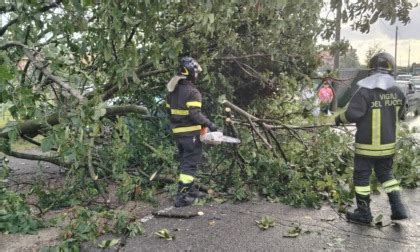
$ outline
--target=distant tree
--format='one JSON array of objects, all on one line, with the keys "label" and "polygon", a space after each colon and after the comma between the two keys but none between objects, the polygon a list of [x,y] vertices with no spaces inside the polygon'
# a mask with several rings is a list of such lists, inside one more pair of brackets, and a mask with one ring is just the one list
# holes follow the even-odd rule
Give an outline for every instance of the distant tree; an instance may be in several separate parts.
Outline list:
[{"label": "distant tree", "polygon": [[[414,4],[409,0],[397,0],[377,1],[355,0],[357,1],[343,0],[331,0],[323,4],[329,5],[329,9],[333,12],[340,11],[339,19],[340,23],[349,24],[353,30],[357,30],[363,33],[368,33],[370,30],[370,25],[374,24],[379,18],[383,19],[393,25],[397,20],[405,24],[409,23],[411,20],[409,15],[411,10],[419,4]],[[329,39],[335,37],[335,26],[337,22],[337,16],[332,19],[328,17],[322,20],[326,23],[323,37]]]},{"label": "distant tree", "polygon": [[369,62],[369,61],[372,57],[378,53],[384,52],[386,51],[382,48],[380,46],[378,43],[376,43],[368,49],[365,55],[366,56],[365,61],[365,65],[367,66]]},{"label": "distant tree", "polygon": [[360,64],[358,56],[356,52],[357,52],[357,50],[350,47],[345,54],[340,57],[340,67],[343,68],[359,68],[360,66]]}]

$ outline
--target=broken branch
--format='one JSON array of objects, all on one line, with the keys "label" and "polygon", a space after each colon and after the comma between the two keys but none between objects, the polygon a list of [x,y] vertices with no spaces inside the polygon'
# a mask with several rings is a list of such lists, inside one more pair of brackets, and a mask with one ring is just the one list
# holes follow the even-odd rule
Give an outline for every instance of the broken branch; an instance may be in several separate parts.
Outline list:
[{"label": "broken branch", "polygon": [[230,108],[243,116],[244,116],[253,120],[257,121],[260,119],[250,114],[244,110],[240,108],[232,103],[226,100],[225,100],[221,102],[223,103],[222,104]]},{"label": "broken branch", "polygon": [[[16,126],[18,131],[21,135],[25,135],[31,137],[33,137],[37,135],[41,132],[42,128],[55,125],[59,123],[59,119],[58,114],[53,114],[48,116],[45,122],[37,120],[30,120],[22,122],[18,122]],[[147,108],[142,106],[132,105],[122,105],[120,106],[114,106],[106,108],[106,114],[103,116],[108,117],[120,115],[125,115],[131,113],[143,114],[147,114],[148,112]],[[4,129],[11,126],[6,125],[6,126],[0,129],[0,138],[8,138],[8,131]]]},{"label": "broken branch", "polygon": [[28,48],[24,47],[23,46],[23,50],[25,54],[34,66],[43,73],[46,78],[50,79],[60,86],[68,92],[73,96],[78,99],[80,103],[84,103],[86,102],[86,98],[81,95],[79,91],[73,88],[62,80],[62,79],[57,76],[53,75],[50,69],[46,67],[38,61],[37,60],[34,54],[32,54]]},{"label": "broken branch", "polygon": [[256,134],[263,142],[265,146],[269,149],[272,149],[272,146],[270,144],[262,135],[256,128],[251,119],[249,117],[247,118],[250,125],[252,129]]},{"label": "broken branch", "polygon": [[31,154],[27,153],[23,153],[14,151],[8,151],[8,152],[4,154],[18,158],[30,160],[43,161],[58,165],[59,166],[67,166],[69,165],[65,163],[61,161],[60,161],[58,156],[47,156]]},{"label": "broken branch", "polygon": [[151,214],[155,216],[156,217],[173,218],[177,218],[186,219],[198,216],[200,215],[196,212],[179,213],[175,213],[161,212],[156,211]]}]

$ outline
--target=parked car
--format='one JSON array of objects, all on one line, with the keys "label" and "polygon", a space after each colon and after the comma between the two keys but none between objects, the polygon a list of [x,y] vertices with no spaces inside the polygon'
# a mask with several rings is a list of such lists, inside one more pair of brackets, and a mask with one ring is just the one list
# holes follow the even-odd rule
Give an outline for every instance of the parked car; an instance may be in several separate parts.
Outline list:
[{"label": "parked car", "polygon": [[409,81],[396,81],[397,85],[402,91],[405,94],[406,98],[406,102],[405,109],[406,115],[410,112],[414,112],[415,116],[419,115],[420,111],[420,92],[416,92],[415,86],[414,85],[412,81],[411,80]]},{"label": "parked car", "polygon": [[396,80],[399,81],[409,81],[413,76],[410,74],[400,74],[399,76],[398,74]]},{"label": "parked car", "polygon": [[415,88],[416,91],[419,92],[420,92],[420,76],[415,76],[411,78],[410,81],[411,82],[414,84]]}]

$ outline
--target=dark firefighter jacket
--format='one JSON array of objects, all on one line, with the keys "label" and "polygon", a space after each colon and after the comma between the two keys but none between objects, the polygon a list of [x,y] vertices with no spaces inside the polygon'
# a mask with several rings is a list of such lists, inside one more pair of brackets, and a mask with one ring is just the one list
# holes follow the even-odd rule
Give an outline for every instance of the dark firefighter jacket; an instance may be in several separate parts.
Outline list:
[{"label": "dark firefighter jacket", "polygon": [[170,119],[173,136],[186,136],[197,135],[202,127],[210,127],[213,125],[211,121],[201,113],[202,101],[202,97],[200,93],[191,81],[182,78],[178,83],[174,91],[169,93],[166,99],[166,106],[170,113]]},{"label": "dark firefighter jacket", "polygon": [[364,87],[360,87],[351,100],[345,112],[338,115],[342,123],[356,123],[357,129],[355,140],[355,154],[368,157],[389,157],[395,155],[396,145],[396,138],[398,127],[398,121],[403,118],[404,112],[405,96],[398,87],[393,86],[386,90],[378,88],[370,89]]}]

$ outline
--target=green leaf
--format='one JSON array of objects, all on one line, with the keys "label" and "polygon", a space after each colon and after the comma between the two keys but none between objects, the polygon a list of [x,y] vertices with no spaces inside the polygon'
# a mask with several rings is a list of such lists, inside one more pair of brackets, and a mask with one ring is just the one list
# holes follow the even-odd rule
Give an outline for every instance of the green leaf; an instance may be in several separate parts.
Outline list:
[{"label": "green leaf", "polygon": [[0,80],[6,80],[4,81],[11,80],[14,78],[14,72],[10,66],[6,65],[0,65]]},{"label": "green leaf", "polygon": [[53,148],[55,144],[55,140],[53,136],[49,136],[42,139],[41,144],[41,148],[43,152],[46,152],[52,149]]},{"label": "green leaf", "polygon": [[126,22],[128,24],[132,25],[136,25],[136,21],[133,21],[130,17],[126,16],[124,16],[124,22]]},{"label": "green leaf", "polygon": [[376,12],[375,13],[371,18],[369,22],[371,23],[369,24],[372,24],[376,22],[378,18],[380,13],[382,12],[378,11]]},{"label": "green leaf", "polygon": [[102,104],[98,106],[95,109],[93,118],[96,122],[98,120],[106,114],[106,110]]},{"label": "green leaf", "polygon": [[110,240],[104,240],[98,244],[98,247],[105,249],[106,248],[111,248],[118,244],[120,240],[118,239],[114,239]]},{"label": "green leaf", "polygon": [[103,54],[104,52],[104,57],[105,61],[110,61],[112,58],[112,54],[109,48],[107,46],[105,49],[104,47]]},{"label": "green leaf", "polygon": [[170,233],[168,229],[164,228],[165,229],[162,229],[157,232],[155,232],[155,236],[156,235],[160,238],[162,238],[166,240],[175,240],[175,236],[171,234]]},{"label": "green leaf", "polygon": [[380,214],[378,215],[374,218],[373,223],[376,227],[377,226],[383,227],[391,225],[392,221],[388,219],[384,219],[383,216],[383,214]]},{"label": "green leaf", "polygon": [[283,234],[283,237],[295,238],[300,235],[300,234],[302,230],[300,226],[300,224],[296,223],[292,223],[291,227],[287,230],[287,233]]},{"label": "green leaf", "polygon": [[209,22],[209,24],[213,24],[215,19],[215,17],[214,13],[210,13],[208,16]]},{"label": "green leaf", "polygon": [[258,226],[261,230],[266,230],[275,226],[275,222],[271,217],[265,216],[259,221],[256,221],[256,222]]},{"label": "green leaf", "polygon": [[91,6],[92,4],[92,0],[82,0],[82,6],[86,7],[87,6]]},{"label": "green leaf", "polygon": [[136,222],[132,222],[134,223],[130,223],[127,227],[128,232],[129,230],[129,237],[133,237],[137,235],[142,235],[144,232],[144,230],[140,223]]}]

